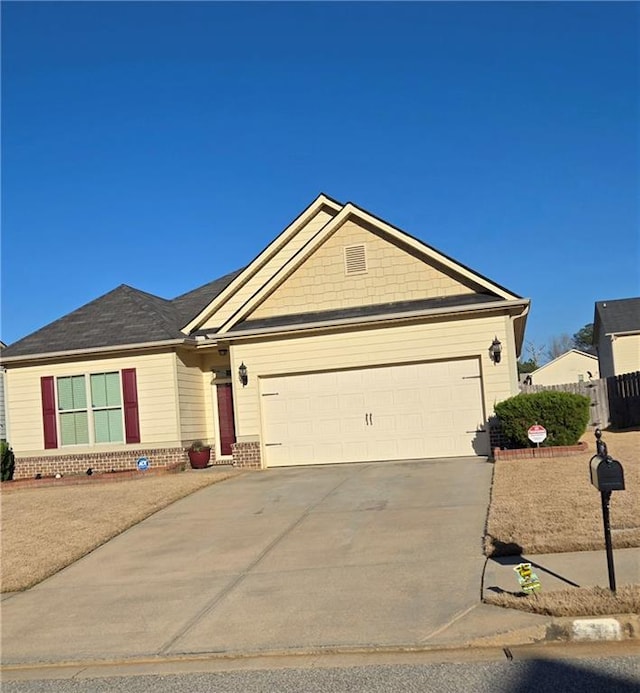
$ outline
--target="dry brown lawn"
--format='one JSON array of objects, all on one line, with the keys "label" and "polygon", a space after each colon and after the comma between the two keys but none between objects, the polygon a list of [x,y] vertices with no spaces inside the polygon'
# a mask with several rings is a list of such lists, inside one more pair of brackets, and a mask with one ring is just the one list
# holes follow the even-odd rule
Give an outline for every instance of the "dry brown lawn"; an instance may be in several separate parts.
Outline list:
[{"label": "dry brown lawn", "polygon": [[[601,494],[591,485],[588,462],[595,451],[595,439],[592,432],[582,437],[589,445],[588,454],[571,457],[534,460],[496,461],[485,541],[486,555],[566,552],[586,550],[601,550],[603,546],[603,528]],[[530,594],[505,592],[485,595],[485,603],[551,616],[595,616],[607,614],[640,614],[640,585],[628,585],[619,588],[615,594],[602,587],[589,587]],[[640,547],[640,429],[621,432],[603,432],[603,439],[608,445],[609,454],[621,462],[624,470],[626,491],[612,493],[610,508],[613,547],[617,548]]]},{"label": "dry brown lawn", "polygon": [[204,487],[238,474],[238,471],[219,471],[209,469],[115,482],[39,488],[8,489],[1,494],[1,528],[0,592],[9,592],[27,589],[72,563],[115,536],[171,503]]},{"label": "dry brown lawn", "polygon": [[589,587],[551,592],[540,592],[527,595],[523,594],[514,594],[506,592],[488,595],[483,599],[487,603],[509,608],[515,608],[533,613],[560,617],[565,616],[595,616],[615,614],[640,614],[640,585],[626,585],[617,589],[616,593],[612,593],[608,588],[598,587]]},{"label": "dry brown lawn", "polygon": [[[562,458],[503,461],[496,461],[485,541],[486,555],[565,552],[603,549],[603,525],[600,493],[591,485],[588,461],[595,452],[595,439],[592,432],[582,437],[590,446],[588,454]],[[640,429],[621,432],[603,432],[603,439],[608,445],[609,454],[621,462],[624,470],[626,490],[612,493],[610,511],[613,548],[640,547]]]}]

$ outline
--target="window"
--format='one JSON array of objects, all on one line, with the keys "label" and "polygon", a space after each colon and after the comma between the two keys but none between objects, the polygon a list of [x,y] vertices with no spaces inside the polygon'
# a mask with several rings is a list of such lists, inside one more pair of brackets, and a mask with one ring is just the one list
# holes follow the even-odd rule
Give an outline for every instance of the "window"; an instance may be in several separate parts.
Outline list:
[{"label": "window", "polygon": [[123,442],[123,423],[120,373],[113,373],[91,374],[90,379],[95,441],[96,443],[109,442]]},{"label": "window", "polygon": [[136,368],[125,368],[120,371],[61,377],[51,375],[41,376],[42,428],[44,449],[55,449],[60,446],[91,445],[98,443],[118,443],[135,444],[141,442]]},{"label": "window", "polygon": [[58,404],[61,439],[62,445],[68,445],[85,444],[89,442],[88,425],[88,417],[85,379],[84,375],[58,378],[57,382]]},{"label": "window", "polygon": [[88,377],[83,375],[57,378],[57,386],[60,438],[61,446],[100,443],[123,442],[123,414],[120,372],[90,374]]}]

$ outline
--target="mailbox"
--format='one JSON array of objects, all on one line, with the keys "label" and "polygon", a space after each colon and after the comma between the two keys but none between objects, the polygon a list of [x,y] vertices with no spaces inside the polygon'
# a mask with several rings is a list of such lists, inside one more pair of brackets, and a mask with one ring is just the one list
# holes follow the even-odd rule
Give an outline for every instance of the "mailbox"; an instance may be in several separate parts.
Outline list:
[{"label": "mailbox", "polygon": [[625,490],[624,475],[622,465],[617,461],[608,456],[594,455],[590,460],[591,483],[601,492]]}]

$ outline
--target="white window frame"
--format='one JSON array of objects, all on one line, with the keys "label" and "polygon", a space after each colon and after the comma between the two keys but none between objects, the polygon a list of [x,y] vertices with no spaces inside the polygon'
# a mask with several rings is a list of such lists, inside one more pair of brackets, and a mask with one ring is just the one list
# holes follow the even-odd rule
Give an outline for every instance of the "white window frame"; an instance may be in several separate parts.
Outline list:
[{"label": "white window frame", "polygon": [[[100,445],[113,446],[124,444],[126,439],[124,408],[124,399],[122,389],[122,369],[78,373],[66,375],[55,376],[55,384],[56,422],[59,433],[59,444],[61,448],[68,448],[94,446]],[[91,376],[108,374],[109,373],[117,373],[119,378],[120,392],[120,406],[93,407],[91,392]],[[58,395],[58,381],[63,379],[77,377],[84,377],[86,404],[86,409],[71,409],[61,410]],[[94,411],[106,411],[120,409],[122,425],[122,439],[118,441],[112,441],[96,442]],[[62,437],[61,414],[74,413],[82,413],[87,412],[88,442],[83,443],[64,444]]]}]

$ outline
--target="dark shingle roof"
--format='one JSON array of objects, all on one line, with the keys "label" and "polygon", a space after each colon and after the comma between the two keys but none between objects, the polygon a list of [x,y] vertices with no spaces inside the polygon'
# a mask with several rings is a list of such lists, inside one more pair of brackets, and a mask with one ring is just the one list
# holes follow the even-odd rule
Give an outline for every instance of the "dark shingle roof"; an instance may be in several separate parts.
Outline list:
[{"label": "dark shingle roof", "polygon": [[335,310],[308,312],[244,321],[237,324],[229,330],[230,333],[252,329],[262,329],[272,327],[284,327],[354,318],[369,317],[392,314],[400,316],[404,313],[477,305],[477,304],[503,301],[500,297],[490,294],[477,293],[435,298],[394,302],[364,306],[359,306]]},{"label": "dark shingle roof", "polygon": [[2,351],[3,359],[18,356],[41,355],[49,353],[101,348],[115,346],[157,342],[187,338],[180,330],[238,275],[239,270],[171,300],[166,299],[123,285],[100,297],[12,344]]},{"label": "dark shingle roof", "polygon": [[597,342],[601,333],[608,334],[636,331],[640,330],[640,297],[612,300],[596,302],[595,306],[594,329],[594,340]]},{"label": "dark shingle roof", "polygon": [[196,289],[176,297],[172,302],[179,322],[179,327],[183,327],[195,317],[219,294],[242,272],[244,268],[242,268],[204,285]]}]

